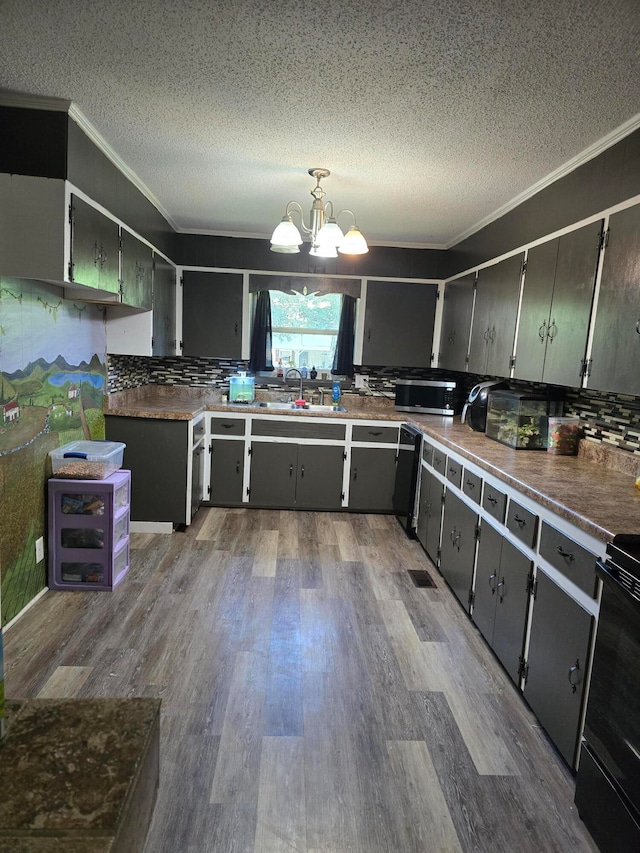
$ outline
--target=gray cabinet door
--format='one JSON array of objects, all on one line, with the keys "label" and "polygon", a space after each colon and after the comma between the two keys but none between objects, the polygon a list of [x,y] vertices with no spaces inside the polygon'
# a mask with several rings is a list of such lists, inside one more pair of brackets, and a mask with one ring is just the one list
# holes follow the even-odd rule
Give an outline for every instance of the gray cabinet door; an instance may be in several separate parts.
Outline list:
[{"label": "gray cabinet door", "polygon": [[515,370],[515,377],[525,380],[541,381],[543,373],[553,291],[558,251],[559,238],[529,249],[523,292],[521,313],[518,334]]},{"label": "gray cabinet door", "polygon": [[342,507],[342,490],[344,459],[344,448],[339,446],[325,446],[299,445],[297,461],[296,509],[336,510]]},{"label": "gray cabinet door", "polygon": [[435,565],[438,565],[439,559],[440,539],[442,522],[444,486],[433,474],[429,473],[427,478],[430,480],[429,495],[428,516],[425,547],[427,553]]},{"label": "gray cabinet door", "polygon": [[160,256],[155,254],[153,272],[153,316],[152,355],[161,356],[173,354],[176,349],[176,275],[175,268]]},{"label": "gray cabinet door", "polygon": [[243,279],[242,275],[229,273],[216,273],[185,271],[183,277],[183,356],[202,356],[239,359],[242,355],[242,313]]},{"label": "gray cabinet door", "polygon": [[187,478],[189,446],[188,421],[124,417],[105,415],[105,435],[108,440],[124,442],[126,446],[124,456],[124,467],[131,470],[131,521],[165,521],[180,524],[188,523],[187,512]]},{"label": "gray cabinet door", "polygon": [[202,501],[204,451],[204,445],[201,444],[192,451],[192,481],[190,511],[190,517],[192,520],[199,508]]},{"label": "gray cabinet door", "polygon": [[132,307],[148,310],[152,309],[153,263],[153,253],[151,248],[123,228],[121,234],[122,292],[122,304]]},{"label": "gray cabinet door", "polygon": [[640,302],[639,293],[640,271],[640,204],[612,215],[610,219],[608,243],[605,250],[599,296],[594,329],[591,371],[588,381],[589,388],[626,394],[640,395]]},{"label": "gray cabinet door", "polygon": [[426,551],[426,543],[429,517],[428,515],[430,502],[431,480],[429,473],[425,468],[422,468],[420,478],[420,484],[418,504],[418,516],[416,526],[416,535],[422,546]]},{"label": "gray cabinet door", "polygon": [[500,564],[503,536],[489,524],[483,522],[478,545],[478,550],[472,619],[486,640],[491,645],[493,641],[497,597],[496,590],[500,573]]},{"label": "gray cabinet door", "polygon": [[440,570],[454,593],[464,607],[468,611],[472,581],[475,550],[475,530],[478,516],[452,492],[447,492],[445,498],[442,536]]},{"label": "gray cabinet door", "polygon": [[524,695],[530,706],[569,765],[575,766],[579,727],[588,661],[588,652],[593,618],[538,568],[527,663],[528,667]]},{"label": "gray cabinet door", "polygon": [[72,193],[71,200],[72,211],[70,280],[75,283],[117,294],[120,288],[119,275],[119,225]]},{"label": "gray cabinet door", "polygon": [[243,485],[245,444],[244,440],[232,440],[212,439],[211,444],[210,484],[209,502],[221,505],[238,505],[242,503],[243,495]]},{"label": "gray cabinet door", "polygon": [[364,512],[393,512],[392,502],[395,483],[396,463],[396,451],[392,448],[367,448],[353,447],[351,453],[350,479],[349,492],[349,509]]},{"label": "gray cabinet door", "polygon": [[444,292],[443,315],[441,333],[439,361],[438,367],[463,372],[467,369],[467,361],[473,304],[475,274],[470,274],[447,284]]},{"label": "gray cabinet door", "polygon": [[525,555],[505,539],[502,544],[499,575],[495,589],[496,606],[493,636],[491,644],[497,656],[514,682],[518,682],[522,657],[529,598],[529,581],[532,563]]},{"label": "gray cabinet door", "polygon": [[249,503],[266,507],[294,508],[295,504],[298,448],[296,444],[251,441],[250,488]]},{"label": "gray cabinet door", "polygon": [[576,387],[580,385],[586,349],[603,222],[599,221],[559,237],[558,253],[550,315],[547,334],[546,352],[542,380],[547,383]]},{"label": "gray cabinet door", "polygon": [[518,254],[481,270],[478,275],[469,357],[469,371],[478,374],[498,376],[508,376],[510,371],[510,358],[512,354],[519,296],[519,287],[524,254]]},{"label": "gray cabinet door", "polygon": [[395,282],[369,281],[367,285],[362,364],[402,367],[429,367],[431,363],[437,285]]}]

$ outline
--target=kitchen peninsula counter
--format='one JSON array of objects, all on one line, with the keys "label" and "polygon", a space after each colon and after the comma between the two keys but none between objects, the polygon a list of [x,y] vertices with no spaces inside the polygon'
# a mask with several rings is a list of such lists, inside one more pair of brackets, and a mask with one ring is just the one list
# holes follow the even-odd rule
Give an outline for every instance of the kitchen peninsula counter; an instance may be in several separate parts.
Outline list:
[{"label": "kitchen peninsula counter", "polygon": [[[633,487],[638,457],[623,451],[609,451],[601,444],[582,440],[578,456],[551,455],[543,451],[514,450],[472,430],[457,417],[452,418],[395,411],[393,400],[376,396],[344,395],[342,401],[348,411],[326,413],[286,410],[269,410],[251,405],[222,403],[220,391],[155,385],[109,395],[105,400],[104,414],[129,417],[189,420],[208,410],[229,414],[273,415],[298,418],[315,417],[355,420],[385,420],[411,423],[442,445],[558,515],[601,542],[610,541],[617,533],[640,533],[640,492]],[[282,397],[271,392],[257,391],[257,402]],[[616,470],[609,465],[612,454],[623,461]]]}]

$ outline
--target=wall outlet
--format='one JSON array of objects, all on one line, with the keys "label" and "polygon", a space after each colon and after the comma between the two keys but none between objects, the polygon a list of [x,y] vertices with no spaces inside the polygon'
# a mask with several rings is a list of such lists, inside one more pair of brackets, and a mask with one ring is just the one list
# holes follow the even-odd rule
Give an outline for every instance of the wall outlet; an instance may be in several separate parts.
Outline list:
[{"label": "wall outlet", "polygon": [[36,540],[35,547],[36,559],[36,563],[41,562],[44,558],[44,539],[45,538],[41,537]]},{"label": "wall outlet", "polygon": [[369,380],[369,375],[355,374],[355,389],[361,389],[368,388]]}]

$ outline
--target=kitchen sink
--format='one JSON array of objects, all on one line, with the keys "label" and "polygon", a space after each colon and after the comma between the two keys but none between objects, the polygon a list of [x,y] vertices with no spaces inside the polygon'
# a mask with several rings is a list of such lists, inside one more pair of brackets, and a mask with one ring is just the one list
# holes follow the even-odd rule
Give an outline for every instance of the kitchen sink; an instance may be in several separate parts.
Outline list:
[{"label": "kitchen sink", "polygon": [[280,411],[288,411],[311,412],[322,413],[345,412],[348,410],[341,406],[313,404],[308,404],[304,407],[296,407],[294,403],[274,402],[260,402],[255,405],[264,409]]}]

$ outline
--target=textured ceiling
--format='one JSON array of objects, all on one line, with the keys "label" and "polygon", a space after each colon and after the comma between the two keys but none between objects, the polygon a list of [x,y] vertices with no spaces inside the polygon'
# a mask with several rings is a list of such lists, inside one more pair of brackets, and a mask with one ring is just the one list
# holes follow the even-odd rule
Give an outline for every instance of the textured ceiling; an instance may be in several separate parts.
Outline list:
[{"label": "textured ceiling", "polygon": [[356,212],[359,226],[372,244],[448,246],[559,168],[640,113],[640,2],[636,0],[417,0],[302,3],[298,0],[105,0],[0,0],[0,87],[25,93],[69,99],[147,188],[177,229],[268,236],[291,198],[309,208],[309,166],[324,166],[333,172],[324,184],[329,199]]}]

